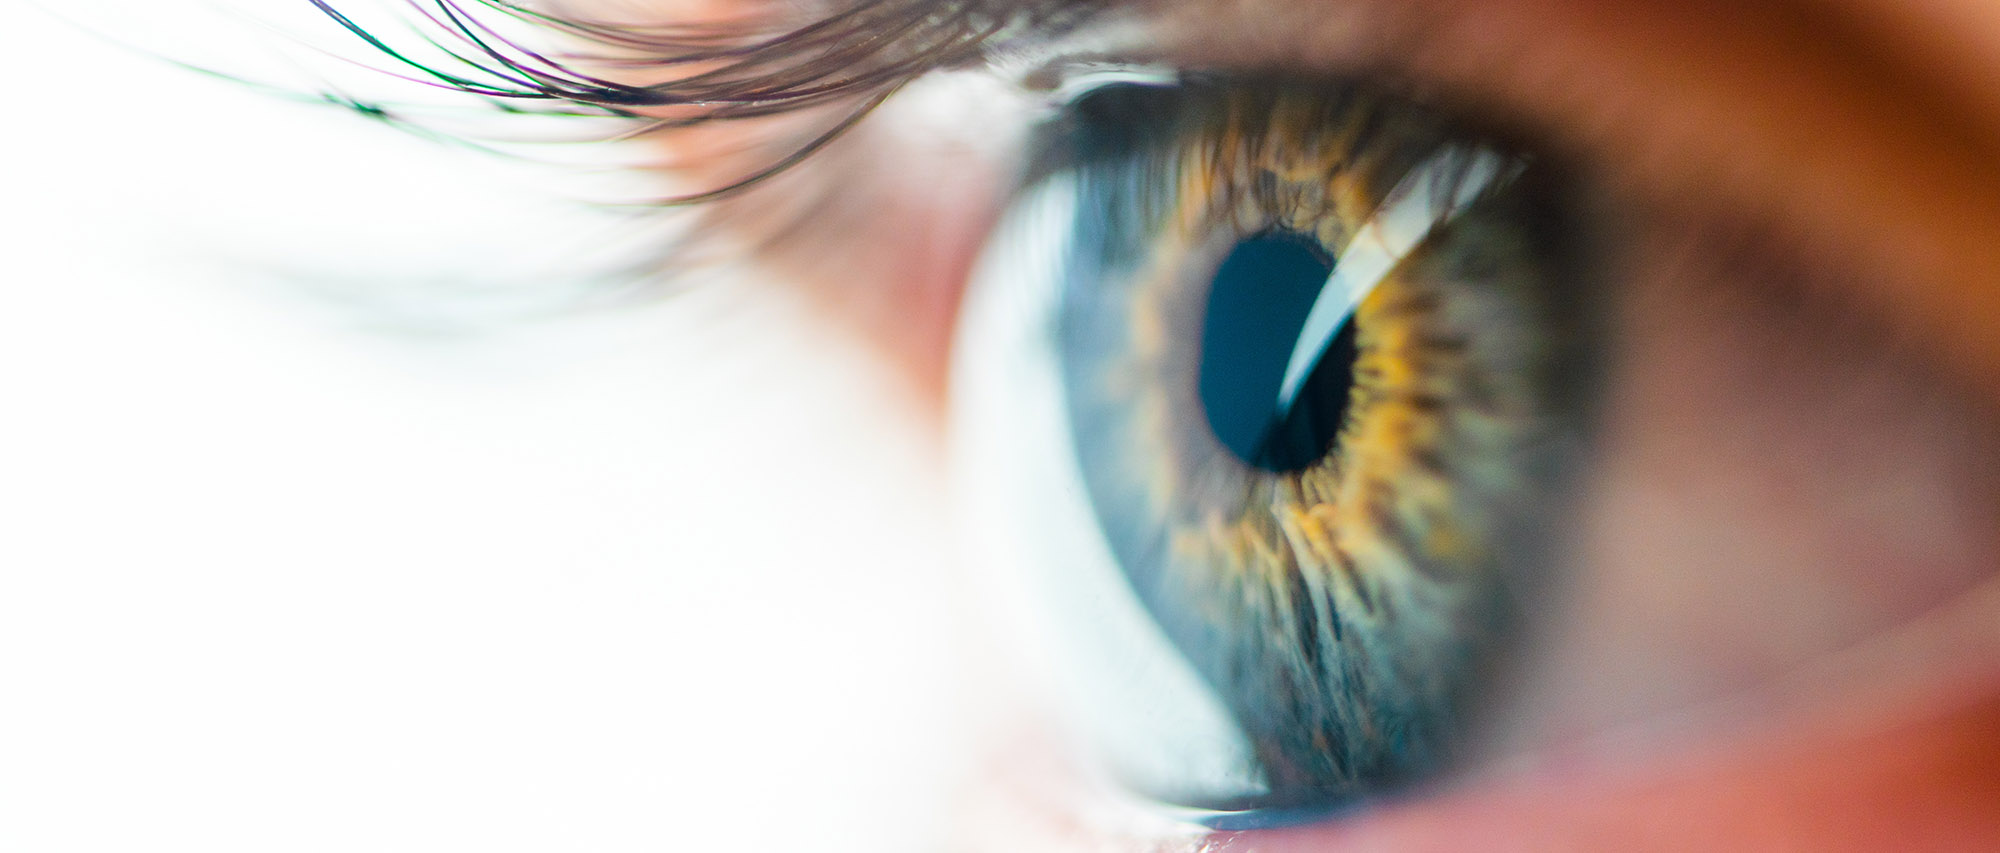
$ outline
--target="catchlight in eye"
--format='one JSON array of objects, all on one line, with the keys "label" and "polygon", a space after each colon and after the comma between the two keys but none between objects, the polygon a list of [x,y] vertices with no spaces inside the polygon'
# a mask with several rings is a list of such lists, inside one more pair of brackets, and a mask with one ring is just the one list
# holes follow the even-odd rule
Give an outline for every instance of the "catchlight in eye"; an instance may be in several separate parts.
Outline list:
[{"label": "catchlight in eye", "polygon": [[963,398],[964,455],[1016,503],[1019,569],[1039,574],[1076,717],[1132,787],[1172,803],[1217,809],[1320,808],[1435,773],[1460,753],[1478,710],[1479,687],[1514,636],[1509,597],[1546,571],[1538,558],[1585,401],[1582,291],[1567,259],[1568,216],[1550,169],[1420,103],[1363,86],[1187,80],[1175,86],[1109,85],[1076,99],[1047,131],[1036,169],[989,247],[966,312],[958,379]]}]

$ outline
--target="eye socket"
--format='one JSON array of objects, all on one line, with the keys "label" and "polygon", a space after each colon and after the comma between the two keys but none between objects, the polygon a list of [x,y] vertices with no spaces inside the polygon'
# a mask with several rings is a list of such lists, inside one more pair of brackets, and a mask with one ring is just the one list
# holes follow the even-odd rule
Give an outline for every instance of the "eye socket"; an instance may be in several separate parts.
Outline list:
[{"label": "eye socket", "polygon": [[[1071,461],[1075,472],[1027,490],[1080,490],[1095,543],[1041,556],[1054,587],[1075,583],[1084,563],[1107,563],[1158,635],[1135,645],[1136,630],[1083,631],[1067,643],[1125,643],[1077,687],[1105,716],[1143,720],[1160,704],[1182,702],[1216,708],[1198,737],[1170,725],[1151,741],[1123,734],[1110,759],[1140,791],[1184,805],[1229,810],[1315,808],[1378,792],[1436,771],[1460,752],[1483,680],[1508,649],[1514,591],[1545,574],[1538,558],[1588,404],[1588,293],[1581,286],[1553,171],[1426,106],[1358,83],[1336,86],[1192,79],[1173,86],[1108,85],[1075,100],[1042,141],[1037,171],[989,253],[977,290],[1008,287],[1041,293],[1049,375],[1029,383],[1060,388],[1060,446],[1039,449]],[[1185,669],[1170,687],[1114,671],[1141,654],[1170,655]],[[1064,619],[1099,619],[1088,607],[1070,607]]]}]

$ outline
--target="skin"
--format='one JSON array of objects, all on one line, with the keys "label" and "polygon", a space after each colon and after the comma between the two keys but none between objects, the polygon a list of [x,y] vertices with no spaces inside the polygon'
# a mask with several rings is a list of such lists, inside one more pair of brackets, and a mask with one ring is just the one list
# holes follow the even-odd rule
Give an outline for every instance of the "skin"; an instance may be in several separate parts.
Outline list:
[{"label": "skin", "polygon": [[[1601,460],[1588,477],[1570,549],[1578,582],[1549,595],[1544,629],[1477,770],[1344,820],[1264,833],[1186,837],[1088,816],[1117,806],[1071,780],[1062,759],[1013,759],[997,769],[967,832],[1001,850],[1101,843],[1218,849],[1599,849],[1603,847],[1795,847],[1799,849],[1960,849],[2000,844],[2000,630],[1996,578],[1996,407],[2000,392],[2000,128],[2000,8],[1977,2],[1846,0],[1757,5],[1629,0],[1574,5],[1544,0],[1337,2],[1188,0],[1123,6],[1113,13],[1137,27],[1112,53],[1185,66],[1339,74],[1386,71],[1525,131],[1586,165],[1604,209],[1606,286],[1619,293]],[[926,269],[884,267],[885,303],[935,305],[957,291],[997,196],[929,194],[887,209],[909,222],[934,222]],[[917,330],[808,276],[795,276],[883,349],[926,398],[938,397],[947,312],[925,311]]]},{"label": "skin", "polygon": [[[1105,0],[1106,41],[1073,48],[1177,65],[1306,75],[1385,74],[1510,128],[1576,165],[1598,217],[1602,286],[1614,296],[1600,441],[1563,531],[1564,583],[1534,591],[1534,633],[1494,698],[1478,754],[1448,778],[1310,825],[1235,834],[1195,831],[1097,782],[1041,718],[1007,703],[1002,677],[967,662],[992,730],[946,850],[1707,849],[2000,849],[2000,335],[2000,5],[1987,0],[1592,0]],[[870,346],[928,411],[941,444],[953,327],[965,278],[999,210],[1032,115],[1012,76],[963,70],[921,82],[803,168],[711,212],[711,234],[756,245],[758,260]],[[55,780],[91,823],[149,815],[151,775],[126,773],[120,749],[168,730],[114,714],[86,719],[120,724]],[[680,134],[670,142],[700,187],[768,160],[730,127],[721,135]],[[615,0],[674,21],[734,15],[745,0]],[[215,648],[232,676],[241,638],[203,625],[166,651]],[[484,772],[484,743],[446,738],[443,754]],[[334,799],[319,805],[339,823],[381,816]],[[354,592],[406,614],[402,585]],[[83,630],[113,622],[124,612],[89,598]],[[248,823],[293,821],[310,833],[325,815],[310,808]],[[369,657],[329,653],[335,684],[374,683],[337,670]],[[156,684],[149,656],[132,656],[135,691]],[[165,713],[205,710],[198,680]],[[262,727],[227,746],[265,753]],[[887,808],[874,815],[892,833],[912,818]],[[223,763],[295,772],[288,750],[267,764]],[[462,726],[418,713],[412,731]],[[148,614],[143,594],[112,599]],[[164,539],[205,536],[199,524]],[[457,589],[424,600],[455,605]]]},{"label": "skin", "polygon": [[[1342,819],[1280,830],[1202,836],[1105,815],[1132,808],[1082,782],[1064,758],[1015,740],[963,821],[968,846],[998,849],[1571,849],[1630,848],[1967,849],[2000,846],[2000,533],[2000,224],[2000,10],[1977,0],[1802,0],[1778,3],[1510,0],[1186,0],[1115,4],[1111,54],[1183,66],[1325,75],[1386,73],[1522,132],[1576,162],[1600,214],[1604,286],[1615,295],[1600,446],[1565,534],[1570,582],[1534,595],[1536,635],[1496,703],[1486,751],[1468,771]],[[941,401],[954,304],[1003,193],[1014,147],[913,131],[894,101],[852,144],[741,204],[843,173],[880,215],[844,224],[831,252],[773,250],[764,260],[827,305],[829,315],[876,343],[921,400]],[[1001,98],[984,127],[1026,124]]]}]

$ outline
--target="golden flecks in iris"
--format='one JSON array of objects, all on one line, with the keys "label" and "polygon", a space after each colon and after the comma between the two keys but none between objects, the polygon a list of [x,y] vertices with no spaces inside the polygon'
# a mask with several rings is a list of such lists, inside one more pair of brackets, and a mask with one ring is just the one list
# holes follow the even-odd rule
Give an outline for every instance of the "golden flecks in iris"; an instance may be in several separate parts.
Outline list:
[{"label": "golden flecks in iris", "polygon": [[[1412,116],[1387,116],[1384,105],[1360,94],[1337,102],[1305,93],[1288,92],[1261,99],[1235,101],[1208,136],[1194,142],[1184,164],[1180,198],[1191,200],[1178,223],[1188,228],[1228,226],[1243,234],[1277,228],[1314,236],[1333,254],[1339,253],[1407,166],[1396,146],[1369,146],[1361,144],[1370,131],[1426,138],[1436,132]],[[1405,125],[1383,130],[1380,123],[1400,121]],[[1214,203],[1214,210],[1203,210],[1204,203]]]},{"label": "golden flecks in iris", "polygon": [[1278,520],[1292,546],[1293,553],[1309,560],[1312,567],[1323,569],[1332,565],[1336,559],[1336,544],[1331,525],[1338,520],[1330,504],[1322,503],[1281,505],[1272,507],[1271,511]]},{"label": "golden flecks in iris", "polygon": [[1132,352],[1149,360],[1157,359],[1169,344],[1170,334],[1161,309],[1156,303],[1161,298],[1159,294],[1148,294],[1135,302],[1130,321],[1128,343]]},{"label": "golden flecks in iris", "polygon": [[[1199,324],[1206,297],[1205,273],[1240,236],[1278,228],[1313,235],[1335,256],[1414,160],[1403,147],[1377,153],[1359,144],[1369,132],[1427,141],[1434,133],[1427,125],[1384,129],[1375,103],[1357,96],[1331,114],[1326,100],[1294,95],[1232,108],[1180,161],[1177,205],[1168,211],[1164,231],[1131,287],[1126,360],[1107,366],[1108,384],[1127,394],[1136,432],[1126,460],[1135,481],[1145,483],[1149,507],[1175,519],[1167,540],[1176,565],[1203,576],[1216,568],[1255,588],[1292,573],[1335,574],[1353,571],[1355,550],[1377,550],[1370,538],[1422,530],[1427,550],[1442,558],[1470,552],[1472,536],[1449,521],[1450,483],[1437,476],[1405,493],[1410,456],[1434,445],[1439,429],[1434,410],[1419,403],[1447,391],[1433,375],[1434,359],[1422,352],[1421,303],[1388,284],[1364,302],[1359,322],[1361,354],[1348,429],[1325,461],[1304,471],[1274,475],[1216,462],[1228,456],[1206,431],[1205,419],[1194,429],[1187,423],[1202,410],[1197,392]],[[1186,584],[1207,587],[1215,578],[1188,576]],[[1395,502],[1372,496],[1397,494]]]},{"label": "golden flecks in iris", "polygon": [[1327,456],[1303,470],[1278,473],[1248,467],[1215,440],[1200,398],[1201,340],[1210,279],[1225,254],[1242,238],[1276,229],[1312,236],[1336,258],[1405,174],[1446,145],[1463,142],[1422,111],[1364,94],[1280,89],[1228,92],[1195,127],[1176,129],[1180,152],[1147,202],[1157,230],[1136,269],[1100,286],[1118,289],[1102,303],[1122,306],[1126,340],[1091,341],[1080,368],[1101,387],[1091,406],[1116,414],[1089,443],[1094,464],[1109,467],[1120,558],[1158,616],[1238,715],[1275,787],[1341,785],[1396,776],[1449,740],[1454,691],[1481,629],[1471,626],[1491,591],[1499,508],[1516,499],[1535,501],[1519,462],[1541,426],[1547,325],[1538,312],[1548,275],[1517,221],[1473,209],[1435,233],[1362,300],[1354,316],[1357,355],[1344,426]]}]

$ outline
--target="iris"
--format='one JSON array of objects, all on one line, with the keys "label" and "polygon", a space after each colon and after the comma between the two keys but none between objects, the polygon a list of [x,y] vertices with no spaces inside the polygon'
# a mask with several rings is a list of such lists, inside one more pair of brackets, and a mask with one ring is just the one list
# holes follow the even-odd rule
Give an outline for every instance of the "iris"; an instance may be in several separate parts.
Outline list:
[{"label": "iris", "polygon": [[[1587,296],[1568,236],[1576,230],[1557,169],[1416,99],[1376,86],[1185,78],[1172,85],[1109,84],[1079,98],[1050,126],[1020,198],[1043,219],[988,250],[1040,258],[1024,286],[1051,292],[1048,322],[1076,472],[1103,547],[1080,548],[1057,578],[1107,553],[1124,585],[1201,688],[1101,688],[1126,720],[1157,714],[1161,702],[1221,707],[1227,731],[1164,734],[1126,774],[1138,789],[1181,804],[1220,809],[1315,809],[1433,774],[1462,752],[1485,682],[1516,634],[1509,597],[1549,574],[1539,557],[1580,432],[1588,385]],[[1157,756],[1179,752],[1188,766],[1229,771],[1163,772]],[[1132,660],[1138,652],[1122,648],[1103,659]]]}]

